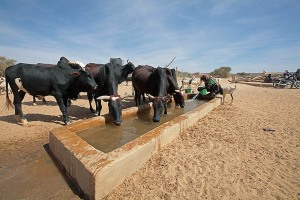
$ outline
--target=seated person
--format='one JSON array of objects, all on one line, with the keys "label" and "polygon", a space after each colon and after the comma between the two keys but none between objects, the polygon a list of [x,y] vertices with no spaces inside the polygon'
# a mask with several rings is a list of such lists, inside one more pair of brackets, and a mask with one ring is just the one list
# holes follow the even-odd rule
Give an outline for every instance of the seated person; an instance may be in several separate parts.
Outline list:
[{"label": "seated person", "polygon": [[285,70],[284,74],[283,75],[284,78],[287,79],[289,78],[290,74],[288,70]]},{"label": "seated person", "polygon": [[271,74],[269,74],[265,77],[264,82],[267,83],[271,83],[272,81],[272,79]]},{"label": "seated person", "polygon": [[221,87],[216,82],[213,78],[208,77],[208,76],[204,74],[202,75],[200,80],[204,82],[205,86],[205,89],[209,92],[211,93],[209,94],[215,97],[216,94],[221,93],[221,94],[223,93]]}]

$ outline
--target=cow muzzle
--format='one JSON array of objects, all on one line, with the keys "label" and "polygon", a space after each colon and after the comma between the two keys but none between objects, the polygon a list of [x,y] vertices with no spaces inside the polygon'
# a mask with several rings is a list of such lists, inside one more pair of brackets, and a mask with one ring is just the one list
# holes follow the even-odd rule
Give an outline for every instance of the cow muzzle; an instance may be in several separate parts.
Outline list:
[{"label": "cow muzzle", "polygon": [[98,87],[98,85],[94,85],[96,86],[92,87],[92,90],[96,90]]},{"label": "cow muzzle", "polygon": [[119,126],[123,123],[120,121],[115,121],[114,119],[114,124],[117,126]]}]

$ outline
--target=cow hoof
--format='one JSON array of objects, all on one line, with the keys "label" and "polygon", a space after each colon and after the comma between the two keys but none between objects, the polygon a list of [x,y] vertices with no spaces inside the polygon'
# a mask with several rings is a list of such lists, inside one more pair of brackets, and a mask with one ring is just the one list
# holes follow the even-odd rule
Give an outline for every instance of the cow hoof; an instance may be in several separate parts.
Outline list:
[{"label": "cow hoof", "polygon": [[17,122],[21,122],[21,118],[20,115],[15,115],[15,120],[16,118]]},{"label": "cow hoof", "polygon": [[113,123],[117,126],[119,126],[123,123],[121,122],[115,122]]},{"label": "cow hoof", "polygon": [[29,125],[27,119],[21,119],[21,122],[24,127],[28,127]]},{"label": "cow hoof", "polygon": [[37,106],[37,104],[35,103],[33,103],[33,106]]},{"label": "cow hoof", "polygon": [[64,121],[65,125],[67,125],[71,123],[73,121],[70,119],[68,119]]}]

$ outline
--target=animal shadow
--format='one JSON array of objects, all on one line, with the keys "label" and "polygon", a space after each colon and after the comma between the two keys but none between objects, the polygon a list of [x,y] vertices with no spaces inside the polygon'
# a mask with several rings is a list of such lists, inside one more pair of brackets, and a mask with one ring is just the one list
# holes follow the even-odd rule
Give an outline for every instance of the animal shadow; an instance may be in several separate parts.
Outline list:
[{"label": "animal shadow", "polygon": [[[26,118],[30,124],[30,122],[33,122],[39,121],[44,122],[49,122],[64,125],[63,120],[63,118],[61,114],[59,116],[53,115],[44,114],[38,113],[25,113]],[[75,105],[70,105],[72,106],[68,108],[68,113],[70,118],[74,121],[87,118],[94,117],[94,114],[90,113],[88,109],[87,108]],[[6,116],[1,116],[0,119],[0,121],[4,121],[8,123],[15,124],[17,123],[17,119],[16,121],[14,114]]]}]

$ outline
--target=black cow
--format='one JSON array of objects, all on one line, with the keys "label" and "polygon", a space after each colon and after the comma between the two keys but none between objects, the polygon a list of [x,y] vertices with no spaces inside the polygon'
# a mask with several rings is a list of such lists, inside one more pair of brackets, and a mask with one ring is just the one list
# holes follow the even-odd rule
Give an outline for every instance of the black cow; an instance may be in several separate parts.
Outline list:
[{"label": "black cow", "polygon": [[[141,65],[136,67],[132,75],[132,82],[135,92],[135,97],[136,103],[142,94],[147,94],[153,102],[152,106],[154,110],[153,122],[159,122],[162,113],[167,114],[167,103],[171,97],[167,94],[172,92],[182,95],[179,91],[175,91],[175,84],[171,75],[166,73],[166,69],[159,67],[155,68],[151,66],[145,65]],[[184,102],[183,105],[184,107]]]},{"label": "black cow", "polygon": [[[167,91],[168,94],[173,96],[175,103],[176,106],[180,106],[182,109],[185,105],[185,103],[183,94],[178,86],[177,78],[175,69],[163,68],[167,75],[167,79],[169,84]],[[135,96],[136,106],[139,105],[140,105],[140,100],[141,96],[143,97],[143,101],[146,103],[145,97],[144,93],[140,93],[139,95],[139,91],[137,91]],[[150,67],[152,66],[144,65],[139,65],[142,66],[146,67]],[[169,100],[171,100],[168,102],[172,102],[172,101],[171,97]]]},{"label": "black cow", "polygon": [[[82,69],[72,69],[69,65],[69,60],[63,57],[62,56],[56,67],[48,67],[38,66],[34,64],[28,64],[20,63],[16,65],[8,67],[5,71],[5,76],[13,92],[14,98],[15,113],[17,120],[21,121],[24,126],[28,126],[27,121],[22,111],[21,103],[26,93],[28,93],[33,96],[43,96],[52,95],[55,97],[63,116],[63,120],[65,124],[69,124],[71,120],[68,115],[67,110],[67,103],[68,99],[76,98],[80,92],[85,92],[94,89],[96,89],[97,85],[94,80],[92,75],[89,72]],[[9,98],[7,90],[6,92],[6,105],[13,107],[11,100]]]},{"label": "black cow", "polygon": [[180,90],[178,86],[177,78],[175,69],[164,68],[165,71],[167,75],[168,81],[169,83],[168,94],[173,95],[173,96],[175,103],[176,106],[180,106],[182,109],[185,105],[185,103],[183,94]]},{"label": "black cow", "polygon": [[121,98],[118,94],[118,85],[127,79],[128,74],[132,73],[135,67],[130,61],[126,65],[114,64],[109,63],[105,64],[99,64],[91,63],[86,65],[86,69],[90,70],[93,75],[95,80],[98,85],[98,87],[96,91],[92,93],[88,92],[88,96],[90,107],[91,112],[95,112],[91,104],[93,97],[94,97],[96,104],[96,112],[99,116],[102,109],[101,100],[107,100],[108,102],[109,112],[112,116],[114,120],[114,125],[121,125],[122,121],[122,107]]},{"label": "black cow", "polygon": [[[169,85],[167,89],[167,94],[169,95],[173,95],[173,97],[175,101],[175,105],[180,107],[183,108],[185,104],[184,99],[184,97],[180,90],[178,86],[176,74],[175,69],[164,68],[162,69],[166,72],[167,78]],[[136,105],[140,105],[140,96],[143,95],[143,99],[146,103],[144,93],[140,93],[139,91],[136,91],[135,99],[136,101]],[[140,67],[143,67],[150,68],[150,70],[154,70],[154,67],[147,65],[140,65]],[[149,84],[152,85],[152,83]],[[170,100],[171,102],[171,97]]]},{"label": "black cow", "polygon": [[[77,61],[73,62],[69,62],[68,65],[73,69],[79,69],[85,67],[80,65],[81,64],[76,63]],[[36,98],[38,98],[40,101],[41,99],[43,103],[47,103],[47,102],[44,96],[33,96],[33,106],[37,106],[36,102]],[[38,66],[47,67],[57,67],[57,65],[51,64],[39,63],[35,64]],[[68,99],[68,107],[72,104],[71,99]]]}]

